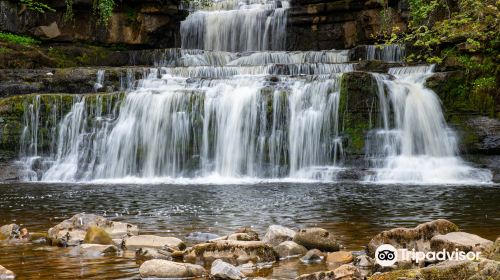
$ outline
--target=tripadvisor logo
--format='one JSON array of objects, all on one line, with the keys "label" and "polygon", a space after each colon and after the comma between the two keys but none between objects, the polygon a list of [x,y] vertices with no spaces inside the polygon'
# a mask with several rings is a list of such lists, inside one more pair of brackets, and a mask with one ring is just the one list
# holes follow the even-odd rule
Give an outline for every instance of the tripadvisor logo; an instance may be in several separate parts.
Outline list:
[{"label": "tripadvisor logo", "polygon": [[453,251],[448,251],[444,249],[441,251],[434,252],[434,251],[425,252],[417,251],[414,249],[410,250],[406,249],[397,249],[393,246],[389,244],[383,244],[377,248],[375,255],[375,259],[378,264],[382,266],[390,266],[394,265],[398,261],[413,261],[417,263],[424,261],[428,261],[432,262],[437,261],[453,260],[457,261],[474,260],[479,260],[481,252],[468,252],[460,251],[456,249]]}]

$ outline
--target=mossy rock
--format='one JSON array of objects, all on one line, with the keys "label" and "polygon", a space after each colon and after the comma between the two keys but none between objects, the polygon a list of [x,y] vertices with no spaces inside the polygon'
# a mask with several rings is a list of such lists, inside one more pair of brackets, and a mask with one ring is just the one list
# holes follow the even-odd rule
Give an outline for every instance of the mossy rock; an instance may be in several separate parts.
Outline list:
[{"label": "mossy rock", "polygon": [[91,244],[112,245],[113,243],[111,236],[103,229],[99,227],[95,226],[90,226],[87,230],[83,243]]}]

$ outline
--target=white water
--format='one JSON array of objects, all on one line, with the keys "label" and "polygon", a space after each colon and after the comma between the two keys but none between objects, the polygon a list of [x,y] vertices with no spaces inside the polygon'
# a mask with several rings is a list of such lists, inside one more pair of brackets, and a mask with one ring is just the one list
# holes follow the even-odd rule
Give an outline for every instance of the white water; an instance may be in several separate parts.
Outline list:
[{"label": "white water", "polygon": [[424,87],[425,79],[434,71],[432,66],[391,68],[388,73],[395,76],[392,81],[387,75],[375,75],[378,87],[381,127],[370,132],[370,140],[367,144],[368,150],[367,157],[371,160],[374,167],[375,175],[370,176],[367,180],[382,183],[397,183],[402,182],[424,184],[456,184],[489,182],[492,178],[491,171],[473,168],[466,164],[458,155],[456,134],[446,124],[437,95],[431,90]]},{"label": "white water", "polygon": [[240,2],[223,0],[217,1],[210,7],[204,10],[200,10],[190,14],[181,24],[182,44],[182,48],[187,49],[200,49],[220,51],[241,51],[284,50],[286,46],[286,31],[288,2],[275,0]]}]

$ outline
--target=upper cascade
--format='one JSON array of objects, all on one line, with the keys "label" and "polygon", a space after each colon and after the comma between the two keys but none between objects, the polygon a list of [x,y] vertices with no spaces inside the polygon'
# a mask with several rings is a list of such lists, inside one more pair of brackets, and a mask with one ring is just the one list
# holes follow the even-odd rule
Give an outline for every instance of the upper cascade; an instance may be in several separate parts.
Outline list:
[{"label": "upper cascade", "polygon": [[259,1],[251,0],[246,1],[224,0],[216,1],[209,7],[191,13],[181,25],[182,49],[198,49],[220,51],[242,52],[247,51],[285,50],[286,46],[286,33],[288,1],[283,1],[263,0]]}]

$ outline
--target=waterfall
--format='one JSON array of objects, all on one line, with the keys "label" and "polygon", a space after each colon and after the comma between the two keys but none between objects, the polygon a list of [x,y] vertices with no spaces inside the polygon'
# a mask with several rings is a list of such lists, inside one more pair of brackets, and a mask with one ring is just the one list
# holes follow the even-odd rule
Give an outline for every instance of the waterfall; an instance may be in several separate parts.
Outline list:
[{"label": "waterfall", "polygon": [[286,31],[288,2],[275,0],[238,2],[229,0],[215,1],[211,7],[191,13],[181,24],[182,49],[203,49],[207,50],[240,52],[247,51],[278,50],[284,50],[286,46]]},{"label": "waterfall", "polygon": [[403,182],[418,183],[469,183],[487,182],[491,181],[491,171],[469,167],[458,155],[456,135],[446,124],[439,99],[433,91],[424,87],[425,79],[433,72],[433,66],[417,66],[415,67],[401,67],[389,69],[389,73],[394,79],[387,75],[374,74],[378,87],[377,87],[380,111],[380,126],[369,133],[367,144],[367,156],[374,168],[375,174],[369,177],[369,181],[389,183]]},{"label": "waterfall", "polygon": [[402,62],[405,55],[405,50],[403,46],[397,45],[367,45],[365,47],[366,55],[365,60],[381,60],[387,62]]}]

